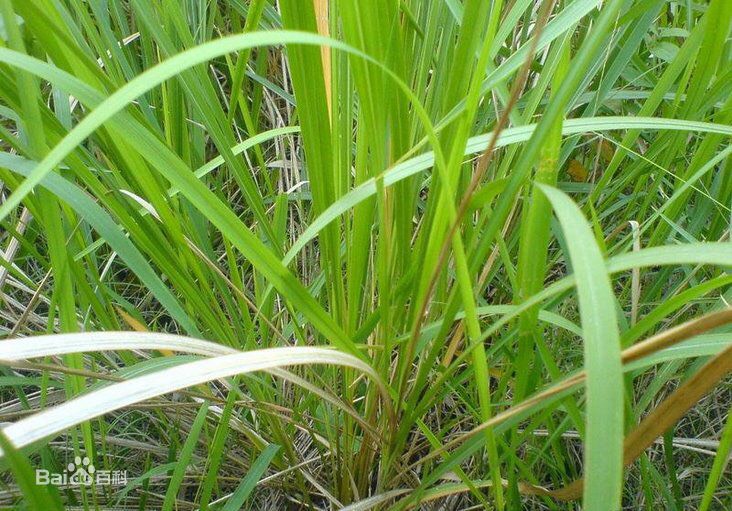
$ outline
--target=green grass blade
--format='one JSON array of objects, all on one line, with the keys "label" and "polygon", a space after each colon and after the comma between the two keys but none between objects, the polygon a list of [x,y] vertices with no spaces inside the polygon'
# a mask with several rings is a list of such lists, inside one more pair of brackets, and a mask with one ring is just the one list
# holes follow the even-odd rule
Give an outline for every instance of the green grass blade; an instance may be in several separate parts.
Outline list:
[{"label": "green grass blade", "polygon": [[231,495],[222,509],[222,511],[235,511],[241,509],[255,487],[257,483],[268,467],[274,457],[280,449],[279,445],[270,444],[261,453],[250,467],[246,475],[239,484],[233,494]]},{"label": "green grass blade", "polygon": [[204,402],[200,408],[187,435],[186,440],[176,458],[177,462],[168,486],[162,508],[163,511],[171,511],[176,504],[176,499],[187,470],[192,458],[194,449],[199,440],[200,434],[206,420],[206,416],[209,410],[209,402]]},{"label": "green grass blade", "polygon": [[29,509],[42,510],[59,510],[63,509],[58,499],[53,497],[46,486],[36,484],[36,476],[27,458],[19,452],[7,437],[3,431],[0,431],[0,446],[3,452],[3,463],[8,465],[16,480],[22,493],[25,503]]},{"label": "green grass blade", "polygon": [[539,187],[550,201],[558,217],[567,240],[569,255],[576,280],[584,340],[585,368],[587,372],[587,410],[584,464],[587,475],[582,504],[589,509],[619,509],[623,476],[623,386],[619,333],[615,311],[615,302],[610,281],[602,257],[591,230],[578,207],[564,194],[545,185]]}]

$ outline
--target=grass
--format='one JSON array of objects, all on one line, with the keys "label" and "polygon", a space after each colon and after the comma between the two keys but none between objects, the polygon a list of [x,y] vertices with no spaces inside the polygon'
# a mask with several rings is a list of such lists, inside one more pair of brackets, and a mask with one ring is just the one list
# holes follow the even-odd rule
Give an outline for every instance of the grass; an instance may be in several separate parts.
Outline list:
[{"label": "grass", "polygon": [[[732,149],[732,4],[726,0],[371,0],[185,0],[0,0],[0,57],[0,422],[0,507],[24,509],[578,509],[726,509],[732,501],[730,395],[732,300]],[[89,457],[97,471],[127,471],[127,481],[110,484],[37,486],[35,469],[61,474],[76,456]]]}]

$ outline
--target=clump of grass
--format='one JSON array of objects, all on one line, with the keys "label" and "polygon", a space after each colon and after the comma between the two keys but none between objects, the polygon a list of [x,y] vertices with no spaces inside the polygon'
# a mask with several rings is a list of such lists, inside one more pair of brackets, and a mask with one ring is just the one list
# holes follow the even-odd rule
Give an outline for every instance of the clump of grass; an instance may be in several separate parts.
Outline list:
[{"label": "clump of grass", "polygon": [[[722,508],[729,502],[731,323],[732,103],[731,2],[652,0],[372,0],[76,1],[3,0],[0,57],[0,323],[1,447],[5,506],[90,509],[575,509],[579,500],[585,509]],[[34,468],[60,474],[75,456],[87,456],[100,471],[128,470],[126,483],[36,487]]]}]

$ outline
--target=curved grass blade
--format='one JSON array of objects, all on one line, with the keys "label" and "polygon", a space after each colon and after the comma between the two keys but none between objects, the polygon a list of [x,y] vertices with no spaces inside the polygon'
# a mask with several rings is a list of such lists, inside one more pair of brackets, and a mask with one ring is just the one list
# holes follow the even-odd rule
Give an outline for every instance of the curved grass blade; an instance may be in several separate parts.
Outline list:
[{"label": "curved grass blade", "polygon": [[[14,207],[13,201],[26,195],[32,188],[95,130],[118,114],[138,96],[195,64],[238,49],[285,43],[296,44],[328,45],[359,56],[381,68],[410,100],[433,146],[438,166],[444,162],[437,138],[428,115],[408,86],[386,67],[362,53],[338,41],[306,33],[286,31],[253,33],[227,37],[198,46],[174,56],[142,74],[105,99],[99,98],[99,93],[69,74],[26,55],[0,48],[0,60],[47,79],[61,88],[70,88],[76,97],[88,99],[96,108],[55,146],[0,208],[0,219]],[[181,160],[171,152],[167,146],[127,116],[129,121],[121,132],[122,136],[132,137],[137,148],[149,159],[157,162],[157,167],[172,184],[180,189],[196,208],[203,212],[270,281],[287,298],[297,307],[324,336],[341,349],[359,357],[363,355],[343,330],[272,253],[241,221],[234,212],[225,205],[206,187],[190,174]]]},{"label": "curved grass blade", "polygon": [[34,336],[5,340],[0,343],[0,361],[9,362],[49,356],[96,351],[140,350],[165,350],[212,357],[239,352],[235,349],[212,342],[173,334],[146,332],[121,332],[94,332],[74,333]]},{"label": "curved grass blade", "polygon": [[[7,426],[3,430],[16,447],[22,447],[59,433],[73,426],[121,408],[164,394],[220,378],[259,371],[273,370],[295,365],[330,364],[353,368],[366,374],[374,380],[382,396],[385,411],[391,418],[392,414],[389,393],[376,372],[369,366],[356,357],[327,348],[303,347],[285,347],[235,353],[179,365],[126,381],[112,384],[99,390],[91,392],[58,406],[47,409]],[[160,349],[153,341],[150,345],[152,349]],[[155,339],[157,334],[147,333],[150,339]]]},{"label": "curved grass blade", "polygon": [[[337,40],[305,32],[280,30],[276,31],[254,32],[230,36],[204,43],[175,55],[139,75],[106,98],[63,138],[44,158],[0,207],[0,220],[4,219],[42,179],[58,165],[62,163],[63,159],[99,127],[116,114],[122,111],[137,98],[158,85],[188,69],[217,57],[236,51],[258,47],[291,44],[329,46],[360,57],[382,68],[407,96],[419,112],[419,117],[424,123],[431,141],[436,141],[429,118],[408,86],[399,80],[397,76],[377,61],[365,54]],[[32,73],[37,73],[38,69],[32,69],[35,60],[26,55],[0,47],[0,61],[16,66]],[[60,70],[51,68],[51,73],[58,74]]]},{"label": "curved grass blade", "polygon": [[[171,334],[146,332],[87,332],[36,336],[6,340],[0,343],[0,361],[8,363],[34,358],[76,353],[127,350],[154,350],[163,353],[177,352],[210,357],[240,353],[237,349],[208,341]],[[296,375],[283,369],[272,369],[267,372],[312,392],[352,416],[371,436],[377,436],[369,424],[350,407],[340,399]],[[144,361],[136,366],[123,368],[118,374],[127,378],[154,372],[187,361],[176,356],[169,358],[164,357]],[[93,389],[99,384],[95,384],[90,388]]]},{"label": "curved grass blade", "polygon": [[[312,222],[288,251],[283,260],[284,265],[289,264],[305,245],[314,239],[320,231],[341,215],[377,193],[377,180],[382,179],[384,187],[388,187],[420,172],[430,169],[435,163],[433,152],[429,152],[400,163],[354,188],[335,202]],[[732,136],[732,127],[713,123],[652,117],[608,116],[564,120],[562,131],[564,136],[603,131],[627,129],[663,130],[717,133]],[[507,128],[500,134],[495,148],[503,147],[528,141],[532,136],[537,124]],[[479,153],[485,150],[489,143],[489,133],[470,138],[464,153],[467,156]]]}]

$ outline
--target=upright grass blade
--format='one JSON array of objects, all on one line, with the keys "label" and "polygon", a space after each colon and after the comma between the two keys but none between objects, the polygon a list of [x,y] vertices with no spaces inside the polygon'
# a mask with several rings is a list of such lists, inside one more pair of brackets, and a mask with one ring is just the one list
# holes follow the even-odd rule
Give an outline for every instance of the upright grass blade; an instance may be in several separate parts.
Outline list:
[{"label": "upright grass blade", "polygon": [[[551,128],[553,132],[543,149],[536,173],[530,199],[525,209],[517,269],[517,278],[519,287],[517,291],[517,301],[520,302],[539,291],[543,286],[546,269],[546,253],[549,243],[550,205],[542,193],[537,189],[538,185],[556,186],[562,133],[562,118],[558,118]],[[536,322],[538,318],[538,307],[519,317],[519,338],[516,368],[517,385],[515,399],[517,403],[523,399],[526,393],[530,375],[529,366],[534,351],[533,347]],[[556,91],[560,86],[570,64],[570,51],[569,40],[560,41],[561,62],[552,79],[552,90]]]},{"label": "upright grass blade", "polygon": [[241,509],[263,474],[264,474],[272,460],[279,450],[280,446],[269,444],[262,452],[251,466],[247,474],[239,484],[234,492],[228,499],[222,510],[225,511],[235,511]]},{"label": "upright grass blade", "polygon": [[[522,211],[523,218],[518,257],[516,301],[520,302],[539,291],[543,286],[546,269],[546,254],[549,245],[551,210],[551,206],[537,187],[540,184],[555,186],[557,181],[562,135],[563,118],[559,117],[551,127],[553,131],[540,156],[530,196]],[[515,389],[514,402],[519,404],[532,389],[532,381],[538,374],[538,367],[532,367],[532,359],[536,359],[535,350],[542,333],[537,327],[539,307],[536,307],[519,316],[518,334],[519,338],[515,366]],[[569,39],[558,40],[559,63],[553,74],[551,88],[553,95],[560,86],[567,72],[571,57]],[[510,488],[514,502],[519,502],[519,494],[513,469]]]},{"label": "upright grass blade", "polygon": [[204,402],[196,415],[188,435],[177,457],[177,462],[168,486],[162,508],[163,511],[170,511],[174,508],[177,495],[180,490],[183,479],[190,464],[195,446],[197,444],[209,410],[209,402]]},{"label": "upright grass blade", "polygon": [[[175,56],[140,76],[105,100],[57,145],[31,173],[15,193],[0,208],[0,220],[23,197],[87,136],[120,111],[132,100],[155,85],[198,63],[233,50],[283,42],[306,44],[329,44],[336,48],[365,56],[345,45],[319,36],[304,33],[283,31],[279,33],[256,33],[234,36],[204,44]],[[237,229],[233,226],[240,223],[230,210],[226,208],[214,197],[213,193],[186,172],[169,173],[165,175],[190,200],[235,241],[236,246],[281,290],[290,289],[284,292],[323,334],[337,345],[356,355],[360,353],[338,325],[324,312],[291,274],[278,263],[271,252],[247,229]],[[35,72],[40,72],[39,65],[23,56],[16,60],[11,53],[4,56],[21,67],[27,66]],[[159,159],[162,147],[158,140],[147,136],[147,142],[159,148],[147,147],[151,160]],[[57,79],[69,82],[68,77],[54,69],[44,68]],[[169,163],[160,166],[161,171],[174,163],[168,157]],[[429,120],[422,116],[426,128],[430,130]],[[402,83],[397,81],[405,93],[410,94],[408,90]],[[4,55],[0,47],[0,61]],[[87,88],[85,94],[94,95]],[[179,162],[175,162],[175,167],[180,167]]]},{"label": "upright grass blade", "polygon": [[[696,403],[722,379],[732,371],[732,348],[726,348],[712,359],[655,409],[629,434],[624,443],[624,464],[630,464],[657,438],[682,417],[684,413]],[[548,493],[562,500],[576,500],[586,485],[581,478],[563,488]]]},{"label": "upright grass blade", "polygon": [[721,434],[719,445],[712,468],[709,474],[709,478],[705,487],[702,500],[699,506],[699,511],[707,511],[710,507],[714,498],[715,489],[719,483],[725,467],[729,462],[729,454],[732,449],[732,414],[728,414],[725,426]]},{"label": "upright grass blade", "polygon": [[615,308],[615,300],[602,256],[591,231],[578,207],[564,194],[545,185],[538,185],[551,203],[561,224],[566,239],[569,256],[577,283],[577,291],[583,330],[585,362],[587,374],[587,410],[584,461],[588,476],[583,495],[583,505],[589,509],[619,509],[623,477],[622,470],[623,412],[623,384],[620,354],[620,341]]},{"label": "upright grass blade", "polygon": [[9,466],[15,478],[26,501],[25,502],[30,509],[38,509],[59,510],[64,509],[58,499],[53,497],[46,486],[38,485],[35,474],[27,458],[18,451],[10,440],[6,436],[4,432],[0,430],[0,447],[3,452],[4,460]]},{"label": "upright grass blade", "polygon": [[[151,290],[161,303],[186,330],[192,334],[199,333],[198,329],[183,309],[177,300],[166,287],[134,245],[126,238],[112,218],[97,204],[77,187],[60,176],[49,174],[41,181],[41,185],[68,204],[83,218],[98,231],[110,245],[135,271],[139,277]],[[0,157],[0,162],[4,167],[26,177],[30,174],[29,162],[14,155],[2,153]]]},{"label": "upright grass blade", "polygon": [[[641,502],[648,509],[699,502],[710,508],[726,499],[721,459],[690,451],[666,433],[667,470],[656,468],[644,449],[692,404],[695,409],[673,434],[693,438],[726,412],[724,388],[710,390],[727,369],[719,362],[729,349],[732,187],[730,17],[729,1],[602,0],[372,0],[68,1],[8,0],[0,6],[0,308],[0,420],[12,446],[42,446],[32,463],[56,474],[66,451],[92,456],[98,469],[128,470],[130,485],[51,490],[69,507],[199,508],[203,509],[280,507],[365,509],[529,507],[571,509],[584,490],[586,509],[603,509]],[[8,476],[0,507],[16,506],[29,490]],[[618,455],[623,423],[630,432],[622,462],[642,457],[624,484]],[[702,386],[713,396],[699,401]]]}]

